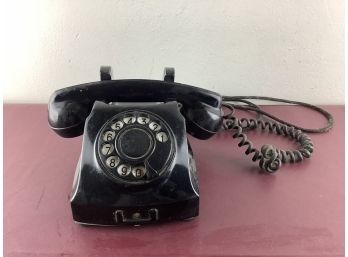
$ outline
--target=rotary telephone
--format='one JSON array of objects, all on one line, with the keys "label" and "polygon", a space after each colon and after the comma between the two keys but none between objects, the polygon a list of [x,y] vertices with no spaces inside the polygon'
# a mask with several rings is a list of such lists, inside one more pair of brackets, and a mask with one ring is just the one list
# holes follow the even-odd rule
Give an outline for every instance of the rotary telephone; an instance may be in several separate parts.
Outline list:
[{"label": "rotary telephone", "polygon": [[[318,107],[303,103],[274,98],[260,97],[235,97],[221,96],[217,93],[200,88],[174,82],[174,68],[165,68],[163,81],[155,80],[111,80],[111,67],[101,67],[100,73],[101,81],[78,85],[61,89],[54,92],[50,99],[48,107],[48,117],[49,125],[58,135],[68,138],[83,135],[82,150],[76,170],[70,200],[74,221],[81,224],[96,225],[140,224],[172,220],[185,220],[197,216],[199,212],[199,192],[197,172],[191,148],[186,133],[203,140],[209,139],[222,128],[231,131],[233,138],[239,138],[239,147],[246,147],[246,154],[253,154],[252,161],[259,161],[259,167],[266,172],[272,173],[279,169],[283,163],[300,161],[309,157],[313,151],[313,141],[303,132],[326,132],[332,127],[333,121],[331,114]],[[263,111],[256,105],[245,99],[262,99],[300,104],[320,112],[328,119],[328,123],[324,128],[314,130],[301,128],[281,120]],[[266,144],[259,150],[255,148],[245,135],[244,131],[258,128],[274,132],[298,141],[301,146],[296,150],[282,150]],[[253,119],[238,119],[233,113],[236,108],[257,112],[258,118]],[[231,104],[238,101],[244,104]]]}]

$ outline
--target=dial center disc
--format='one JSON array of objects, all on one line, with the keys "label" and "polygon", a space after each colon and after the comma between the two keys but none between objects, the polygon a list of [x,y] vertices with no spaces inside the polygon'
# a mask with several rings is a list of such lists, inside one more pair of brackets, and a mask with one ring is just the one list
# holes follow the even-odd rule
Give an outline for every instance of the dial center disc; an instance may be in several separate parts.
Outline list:
[{"label": "dial center disc", "polygon": [[151,149],[153,144],[151,136],[144,130],[140,128],[131,128],[126,130],[119,136],[118,143],[118,147],[119,151],[123,153],[126,157],[133,159],[138,159],[143,157],[148,154]]}]

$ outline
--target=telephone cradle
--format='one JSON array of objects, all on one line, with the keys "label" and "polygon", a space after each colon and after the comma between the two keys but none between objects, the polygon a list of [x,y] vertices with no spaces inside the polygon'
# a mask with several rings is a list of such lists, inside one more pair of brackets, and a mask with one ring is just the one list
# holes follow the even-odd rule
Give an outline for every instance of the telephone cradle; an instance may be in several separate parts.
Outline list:
[{"label": "telephone cradle", "polygon": [[[61,89],[54,92],[50,99],[48,107],[48,116],[49,126],[60,136],[69,138],[83,135],[81,154],[76,168],[70,200],[73,218],[76,223],[87,225],[103,225],[140,224],[176,220],[187,220],[199,215],[199,192],[197,171],[191,148],[186,135],[188,133],[197,138],[205,140],[213,136],[222,128],[230,130],[235,138],[243,138],[239,146],[248,146],[246,154],[253,153],[253,161],[259,161],[259,167],[271,173],[278,169],[282,163],[302,160],[309,157],[313,151],[313,144],[309,137],[293,127],[279,124],[275,127],[270,121],[255,120],[255,124],[263,122],[264,127],[273,127],[278,134],[295,138],[301,146],[294,155],[265,145],[260,151],[252,148],[242,132],[243,128],[241,122],[233,116],[233,110],[239,106],[224,104],[222,96],[212,91],[174,82],[174,68],[166,68],[163,80],[111,80],[111,67],[102,67],[100,73],[101,81],[78,85]],[[230,115],[223,115],[222,106],[232,111]],[[327,118],[327,113],[323,110],[318,110]],[[225,101],[241,100],[229,98]],[[252,129],[250,120],[248,129]]]}]

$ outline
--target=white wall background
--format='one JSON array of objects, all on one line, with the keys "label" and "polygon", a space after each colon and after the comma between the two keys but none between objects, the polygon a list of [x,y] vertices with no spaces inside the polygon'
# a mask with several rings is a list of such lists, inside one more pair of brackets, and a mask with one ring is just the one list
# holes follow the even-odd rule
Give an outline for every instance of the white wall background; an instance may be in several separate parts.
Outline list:
[{"label": "white wall background", "polygon": [[5,85],[4,102],[33,102],[46,103],[50,95],[55,89],[81,83],[99,80],[99,65],[112,65],[115,79],[132,78],[161,79],[164,66],[174,66],[176,70],[176,81],[206,88],[225,94],[234,95],[267,95],[324,104],[344,104],[344,0],[225,0],[165,1],[161,0],[139,1],[69,1],[26,1],[20,2],[8,1],[3,19],[5,44],[1,60],[4,65],[1,76]]}]

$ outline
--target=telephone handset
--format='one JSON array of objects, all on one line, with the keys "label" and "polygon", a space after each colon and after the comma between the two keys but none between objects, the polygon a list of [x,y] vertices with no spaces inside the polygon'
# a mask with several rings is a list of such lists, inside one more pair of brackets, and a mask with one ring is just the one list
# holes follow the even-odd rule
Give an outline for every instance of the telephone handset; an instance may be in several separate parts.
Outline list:
[{"label": "telephone handset", "polygon": [[106,103],[115,102],[166,102],[175,101],[182,104],[181,111],[187,123],[187,132],[200,139],[206,139],[212,136],[220,129],[222,121],[221,102],[221,96],[214,92],[191,86],[168,81],[148,80],[102,80],[102,81],[64,88],[56,91],[50,98],[49,107],[49,125],[59,135],[65,137],[73,137],[81,135],[83,132],[85,120],[89,115],[95,102],[98,101]]},{"label": "telephone handset", "polygon": [[[75,137],[83,134],[82,152],[76,169],[70,201],[74,220],[79,224],[102,225],[137,224],[162,221],[191,219],[199,214],[199,193],[197,172],[191,148],[186,136],[186,132],[199,139],[207,139],[214,135],[222,128],[230,130],[234,138],[240,138],[239,147],[246,147],[246,154],[253,154],[252,161],[259,161],[260,168],[271,173],[279,169],[282,163],[300,161],[309,157],[313,151],[313,144],[310,138],[297,127],[283,121],[263,111],[245,99],[255,99],[256,97],[223,97],[212,91],[174,82],[174,68],[166,68],[163,81],[153,80],[111,80],[111,68],[101,67],[101,81],[74,86],[58,90],[51,96],[48,107],[48,119],[50,127],[61,137]],[[260,151],[255,149],[242,130],[258,128],[266,129],[291,138],[299,142],[300,146],[296,151],[282,150],[265,144]],[[328,125],[322,129],[314,130],[307,129],[308,132],[324,132],[332,128],[333,120],[332,115],[320,108],[308,104],[273,98],[266,99],[301,104],[320,112],[329,120]],[[239,119],[234,116],[234,108],[250,110],[279,122],[274,122],[269,119]],[[235,105],[227,102],[243,102],[248,105]],[[222,107],[231,110],[229,114],[223,114]]]}]

